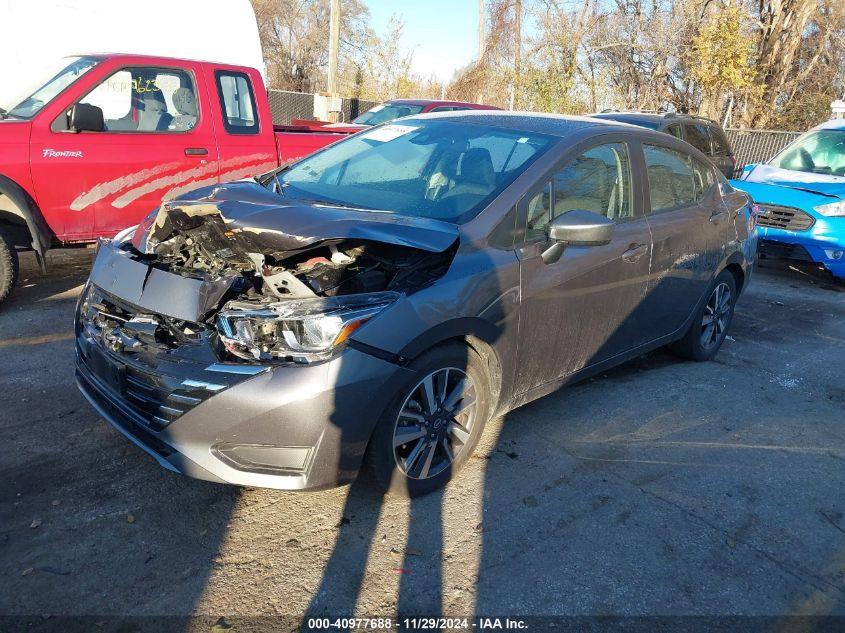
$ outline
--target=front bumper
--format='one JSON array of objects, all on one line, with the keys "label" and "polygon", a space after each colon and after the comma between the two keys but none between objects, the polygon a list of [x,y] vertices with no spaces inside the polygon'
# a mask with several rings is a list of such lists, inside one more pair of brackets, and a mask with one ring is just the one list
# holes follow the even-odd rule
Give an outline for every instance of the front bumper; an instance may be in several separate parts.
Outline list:
[{"label": "front bumper", "polygon": [[[782,229],[766,227],[758,227],[760,240],[764,243],[771,243],[782,246],[781,250],[787,253],[791,250],[801,255],[795,258],[812,261],[822,265],[836,277],[845,278],[845,218],[833,218],[817,217],[813,226],[809,229],[802,231],[793,231]],[[835,257],[836,253],[841,253],[839,257]]]},{"label": "front bumper", "polygon": [[[297,490],[330,487],[351,481],[357,474],[373,428],[407,370],[349,347],[334,359],[317,365],[293,365],[273,367],[249,377],[238,373],[238,365],[183,366],[176,376],[173,367],[149,375],[160,384],[190,384],[192,397],[202,398],[200,391],[211,389],[213,393],[163,427],[140,412],[125,388],[111,376],[136,369],[83,335],[77,337],[76,381],[83,395],[107,421],[167,469],[196,478],[239,485]],[[103,375],[103,363],[91,363],[92,354],[106,354],[108,375]],[[176,394],[184,397],[184,388]]]}]

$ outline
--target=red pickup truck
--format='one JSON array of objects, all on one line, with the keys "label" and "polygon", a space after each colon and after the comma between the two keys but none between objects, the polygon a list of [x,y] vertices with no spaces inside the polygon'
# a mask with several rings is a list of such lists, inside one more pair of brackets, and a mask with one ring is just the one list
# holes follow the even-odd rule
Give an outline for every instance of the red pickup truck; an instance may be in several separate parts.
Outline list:
[{"label": "red pickup truck", "polygon": [[230,65],[146,56],[110,54],[69,58],[66,67],[17,105],[0,113],[0,302],[7,296],[17,278],[17,250],[34,249],[43,267],[45,252],[51,247],[94,240],[138,223],[152,209],[165,200],[203,185],[255,175],[302,156],[360,129],[360,127],[274,126],[262,78],[255,69]]}]

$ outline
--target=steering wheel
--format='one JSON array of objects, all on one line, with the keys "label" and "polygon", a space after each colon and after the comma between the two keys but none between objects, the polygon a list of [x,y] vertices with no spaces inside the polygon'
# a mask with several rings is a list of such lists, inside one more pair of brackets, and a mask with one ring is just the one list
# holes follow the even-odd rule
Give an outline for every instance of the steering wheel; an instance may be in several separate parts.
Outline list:
[{"label": "steering wheel", "polygon": [[810,154],[806,149],[802,148],[799,151],[799,156],[802,168],[806,170],[813,170],[815,167],[815,163]]}]

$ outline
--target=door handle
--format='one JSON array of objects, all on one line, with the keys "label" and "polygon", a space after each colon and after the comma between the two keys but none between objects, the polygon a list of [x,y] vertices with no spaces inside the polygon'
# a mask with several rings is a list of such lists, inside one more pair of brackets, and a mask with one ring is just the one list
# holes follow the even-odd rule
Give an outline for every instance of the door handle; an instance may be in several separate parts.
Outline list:
[{"label": "door handle", "polygon": [[623,260],[629,263],[634,263],[640,259],[648,250],[648,244],[631,244],[627,250],[622,255]]},{"label": "door handle", "polygon": [[722,216],[727,212],[726,208],[722,207],[721,209],[717,211],[712,213],[709,218],[709,222],[714,222]]},{"label": "door handle", "polygon": [[203,156],[208,155],[208,150],[205,148],[189,147],[191,148],[185,148],[184,153],[187,156]]}]

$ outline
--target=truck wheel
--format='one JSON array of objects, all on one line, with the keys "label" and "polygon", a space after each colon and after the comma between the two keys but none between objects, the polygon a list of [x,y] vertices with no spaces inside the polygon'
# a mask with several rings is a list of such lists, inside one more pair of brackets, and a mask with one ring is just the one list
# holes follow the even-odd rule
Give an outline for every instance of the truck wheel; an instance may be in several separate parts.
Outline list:
[{"label": "truck wheel", "polygon": [[4,232],[0,229],[0,304],[6,299],[17,281],[19,269],[19,263],[16,249]]}]

